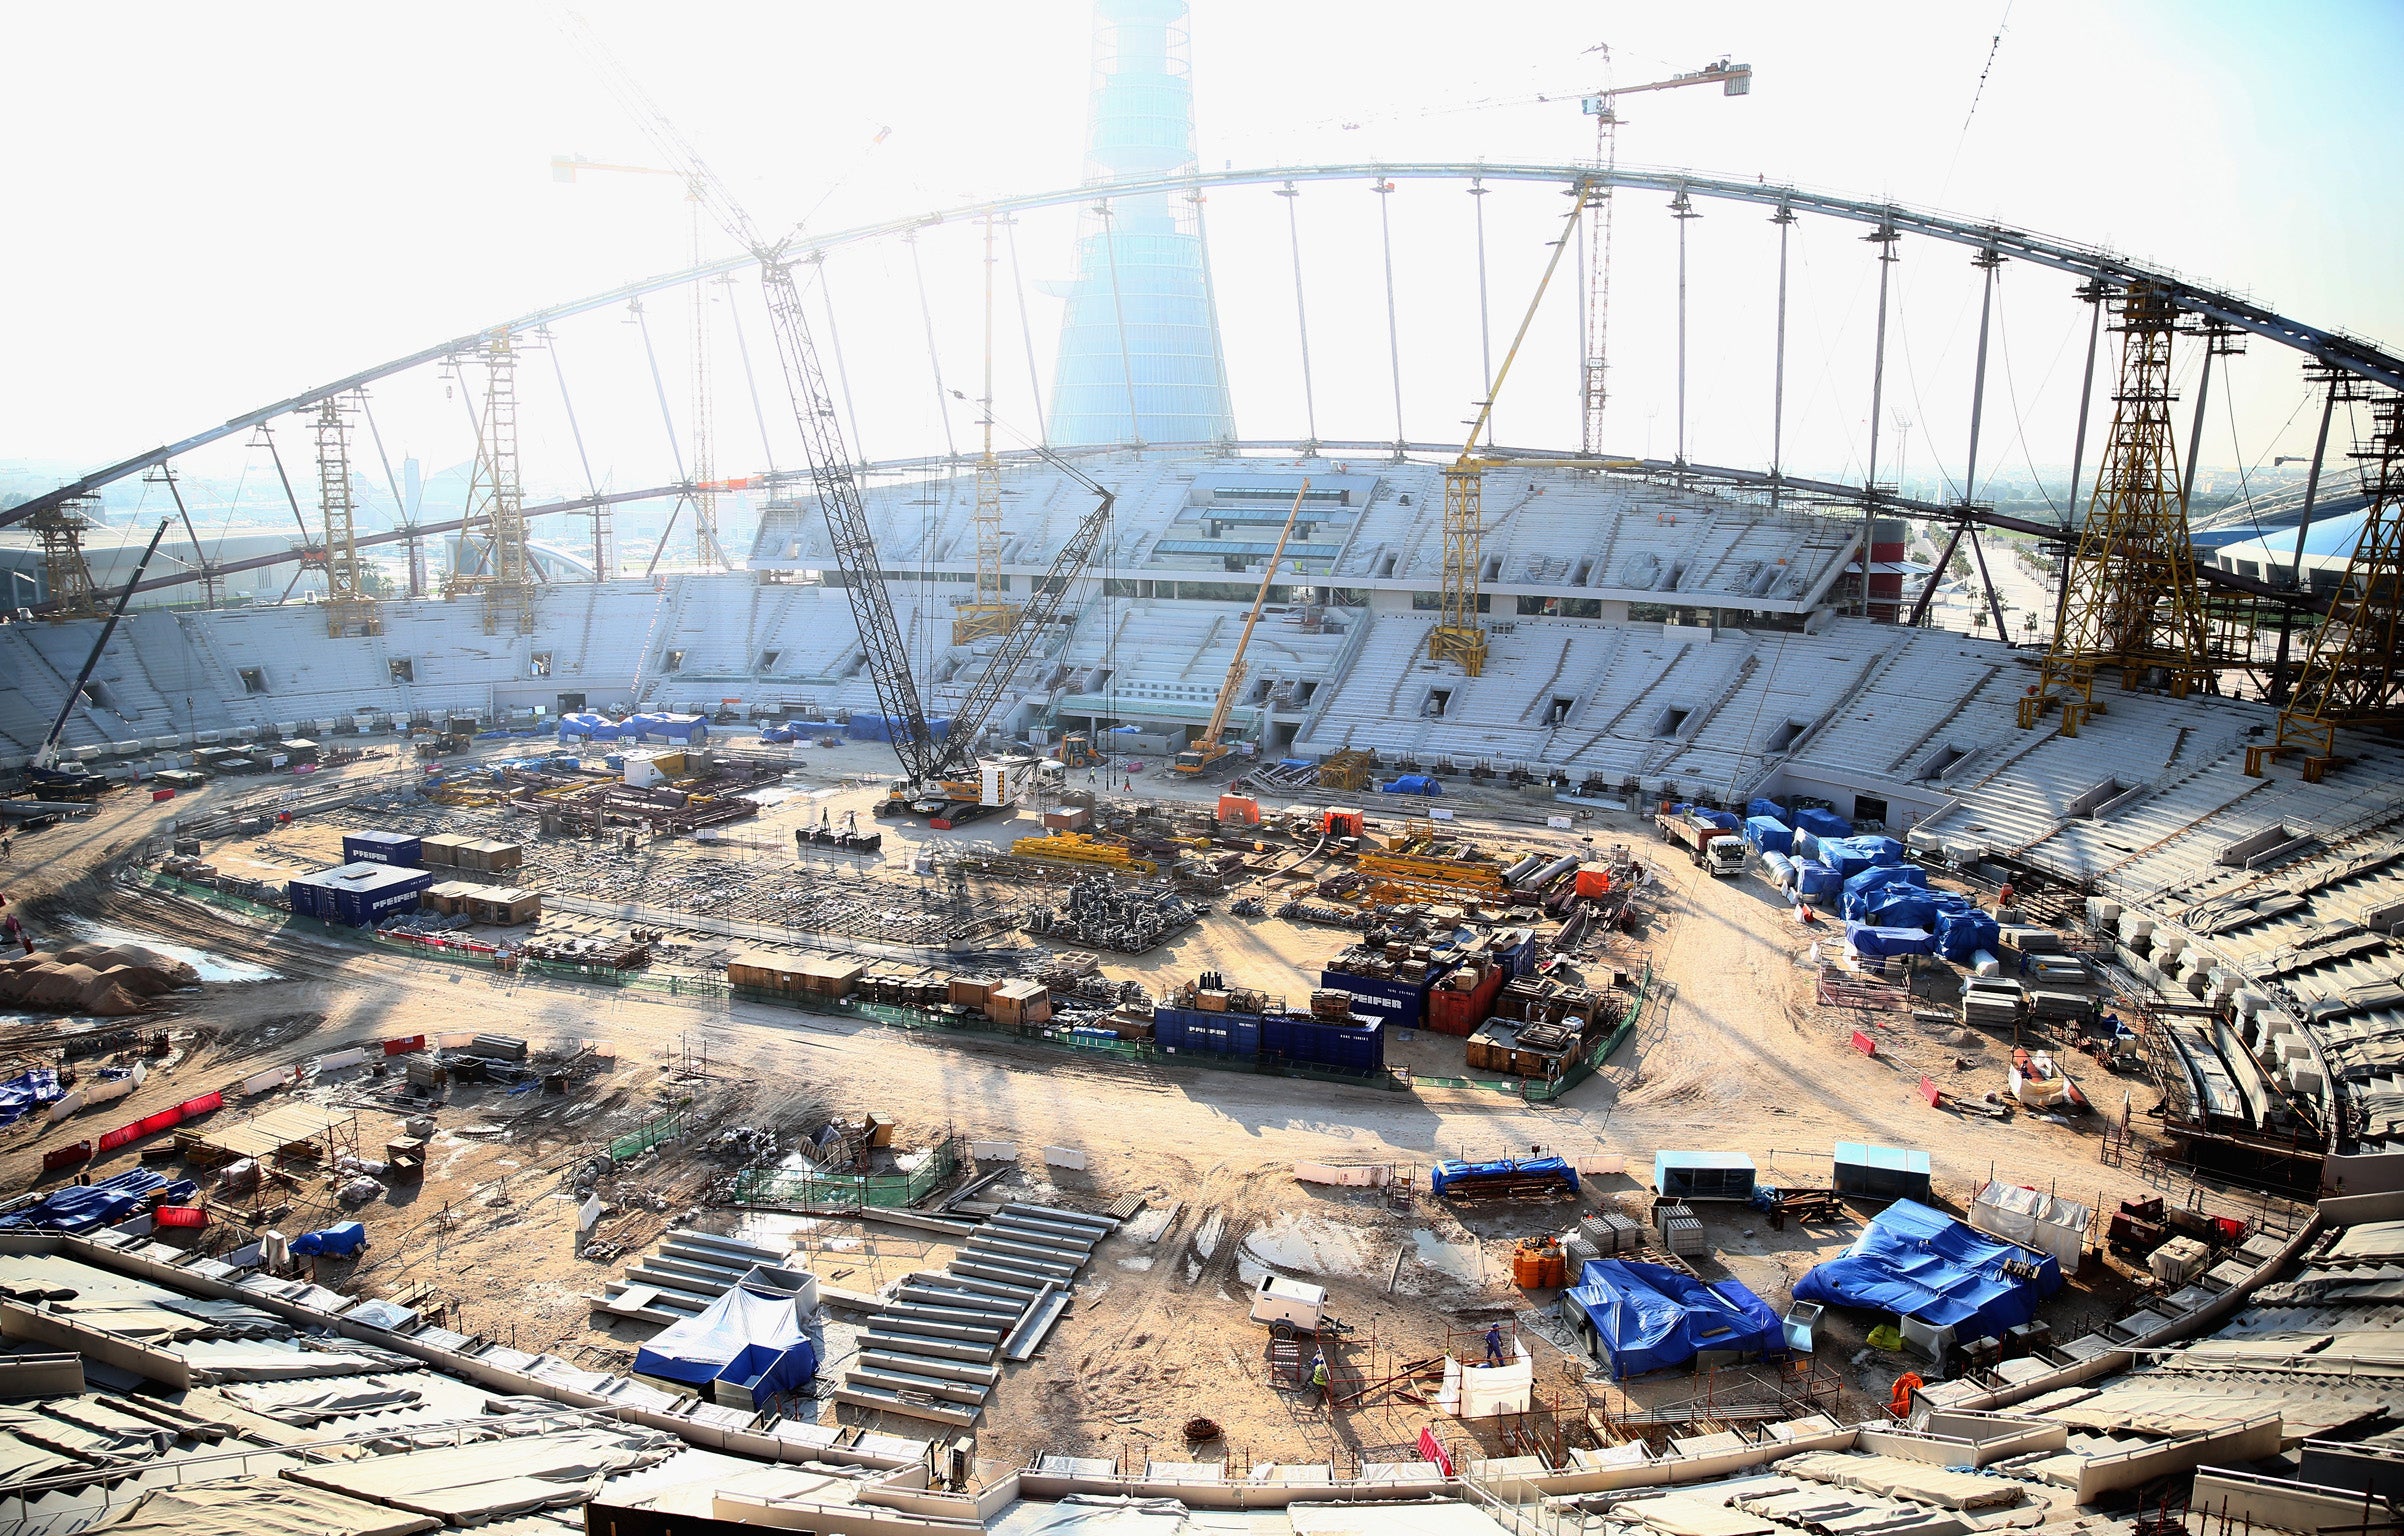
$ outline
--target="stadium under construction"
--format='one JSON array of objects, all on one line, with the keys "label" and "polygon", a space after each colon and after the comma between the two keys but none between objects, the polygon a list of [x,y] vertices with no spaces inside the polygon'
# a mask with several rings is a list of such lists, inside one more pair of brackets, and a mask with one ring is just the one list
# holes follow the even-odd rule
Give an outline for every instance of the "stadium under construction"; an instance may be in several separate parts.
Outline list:
[{"label": "stadium under construction", "polygon": [[[633,75],[581,29],[589,60],[735,253],[536,312],[321,385],[0,509],[13,615],[0,629],[10,959],[0,998],[0,1397],[0,1521],[65,1533],[134,1512],[132,1529],[394,1531],[484,1523],[626,1532],[1216,1530],[1763,1536],[1857,1528],[2397,1531],[2404,1383],[2394,1278],[2404,1242],[2404,355],[2099,248],[1862,197],[1617,163],[1620,95],[1752,85],[1740,62],[1597,91],[1594,160],[1200,168],[1182,3],[1099,0],[1087,176],[1078,185],[798,237],[765,232]],[[1406,433],[1404,323],[1355,372],[1394,385],[1392,437],[1319,435],[1298,204],[1474,191],[1479,369],[1459,442]],[[674,466],[634,490],[522,461],[520,418],[570,402],[555,331],[734,279],[760,300],[731,330],[769,461],[738,475],[707,436],[705,347]],[[948,391],[926,308],[933,395],[976,435],[921,455],[866,458],[828,269],[940,227],[971,231],[983,383]],[[1763,462],[1688,458],[1688,223],[1742,211],[1773,230]],[[1849,478],[1789,466],[1787,258],[1797,227],[1839,229],[1878,307],[1858,390],[1869,441]],[[1897,252],[1967,265],[1976,341],[1956,478],[1923,495],[1880,452]],[[2064,496],[1991,497],[2007,429],[1987,376],[2005,265],[2060,280],[2084,355]],[[1240,433],[1205,203],[1283,198],[1304,419]],[[1677,219],[1675,451],[1615,452],[1610,264],[1640,205]],[[2294,354],[2319,430],[2300,480],[2206,515],[2195,488],[2215,371],[2246,346]],[[476,432],[453,520],[398,489],[370,397],[432,376],[459,387]],[[302,536],[206,540],[180,490],[215,444],[267,452]],[[1499,444],[1537,328],[1575,323],[1578,442]],[[1046,210],[1074,219],[1073,275],[1043,380],[1010,242]],[[1488,191],[1543,191],[1524,289],[1485,291]],[[614,516],[667,507],[648,570],[622,557]],[[996,361],[1047,408],[1023,439],[996,408]],[[137,527],[102,510],[129,481],[159,488]]]}]

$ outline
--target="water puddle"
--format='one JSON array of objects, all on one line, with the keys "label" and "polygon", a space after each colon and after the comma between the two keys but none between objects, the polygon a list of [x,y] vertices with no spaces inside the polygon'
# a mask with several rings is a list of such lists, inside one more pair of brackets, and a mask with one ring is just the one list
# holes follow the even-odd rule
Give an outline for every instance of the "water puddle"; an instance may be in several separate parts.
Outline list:
[{"label": "water puddle", "polygon": [[1443,1239],[1424,1228],[1410,1233],[1418,1264],[1441,1272],[1467,1284],[1480,1285],[1484,1284],[1486,1267],[1481,1247],[1475,1242]]},{"label": "water puddle", "polygon": [[1365,1272],[1370,1238],[1363,1231],[1316,1216],[1287,1214],[1248,1233],[1241,1244],[1242,1255],[1283,1274],[1352,1275]]},{"label": "water puddle", "polygon": [[1121,1258],[1116,1261],[1119,1268],[1135,1272],[1146,1272],[1154,1266],[1155,1258],[1151,1255],[1138,1255],[1131,1257]]},{"label": "water puddle", "polygon": [[206,951],[80,918],[68,918],[63,925],[83,940],[111,945],[135,944],[192,965],[203,983],[251,983],[281,979],[278,972],[252,963],[233,960]]}]

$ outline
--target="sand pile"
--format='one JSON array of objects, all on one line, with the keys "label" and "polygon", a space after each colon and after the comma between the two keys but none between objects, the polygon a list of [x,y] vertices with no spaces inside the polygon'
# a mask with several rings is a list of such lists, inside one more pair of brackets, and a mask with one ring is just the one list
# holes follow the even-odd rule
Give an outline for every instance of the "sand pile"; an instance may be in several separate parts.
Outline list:
[{"label": "sand pile", "polygon": [[0,1005],[77,1012],[106,1016],[123,1016],[147,1011],[150,998],[198,983],[197,971],[187,963],[137,945],[77,944],[52,953],[41,952],[0,963]]}]

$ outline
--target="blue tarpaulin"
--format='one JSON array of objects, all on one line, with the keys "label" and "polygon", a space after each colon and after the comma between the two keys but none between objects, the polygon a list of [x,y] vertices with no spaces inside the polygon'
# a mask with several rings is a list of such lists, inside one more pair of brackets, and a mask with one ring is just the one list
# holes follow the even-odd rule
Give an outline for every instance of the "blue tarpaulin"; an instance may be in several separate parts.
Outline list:
[{"label": "blue tarpaulin", "polygon": [[364,1224],[354,1221],[338,1224],[329,1228],[302,1234],[291,1242],[290,1251],[297,1256],[349,1257],[359,1252],[367,1244]]},{"label": "blue tarpaulin", "polygon": [[1781,1347],[1782,1333],[1778,1316],[1754,1293],[1734,1279],[1711,1284],[1661,1265],[1605,1258],[1586,1262],[1578,1284],[1565,1297],[1591,1328],[1615,1380],[1683,1364],[1702,1351],[1727,1351],[1751,1355]]},{"label": "blue tarpaulin", "polygon": [[137,1168],[88,1185],[72,1185],[51,1191],[35,1204],[0,1216],[0,1229],[35,1230],[81,1233],[120,1221],[153,1193],[164,1195],[179,1188],[187,1195],[195,1188],[188,1180],[172,1186],[163,1176],[146,1169]]},{"label": "blue tarpaulin", "polygon": [[1787,825],[1771,816],[1749,816],[1744,823],[1744,839],[1747,845],[1757,853],[1768,852],[1787,854],[1791,852],[1792,834]]},{"label": "blue tarpaulin", "polygon": [[1994,1336],[2033,1319],[2039,1303],[2059,1290],[2063,1280],[2054,1258],[1986,1235],[1913,1200],[1898,1200],[1876,1217],[1843,1256],[1812,1268],[1793,1289],[1794,1300],[1891,1311],[1935,1327],[1951,1328],[1960,1341]]},{"label": "blue tarpaulin", "polygon": [[1443,1160],[1436,1163],[1431,1172],[1431,1187],[1434,1193],[1442,1193],[1451,1183],[1468,1178],[1514,1177],[1531,1181],[1551,1179],[1565,1183],[1573,1192],[1579,1189],[1577,1173],[1561,1158],[1556,1156],[1525,1159],[1502,1159],[1480,1162]]},{"label": "blue tarpaulin", "polygon": [[0,1126],[12,1125],[37,1109],[58,1100],[63,1094],[56,1070],[38,1066],[0,1083]]},{"label": "blue tarpaulin", "polygon": [[1935,936],[1938,952],[1947,959],[1959,963],[1968,962],[1976,951],[1983,949],[1993,952],[1999,944],[1999,924],[1991,914],[1973,909],[1938,914]]},{"label": "blue tarpaulin", "polygon": [[1403,775],[1380,787],[1382,793],[1427,796],[1437,796],[1443,793],[1441,783],[1434,778],[1426,775]]},{"label": "blue tarpaulin", "polygon": [[[856,741],[889,742],[896,739],[896,734],[907,730],[906,723],[894,717],[868,712],[854,711],[850,718],[846,730],[848,737]],[[946,737],[952,722],[949,717],[931,719],[927,722],[930,738],[939,742]]]},{"label": "blue tarpaulin", "polygon": [[1819,807],[1804,807],[1796,810],[1791,824],[1822,838],[1846,838],[1851,836],[1853,829],[1850,821],[1827,809]]},{"label": "blue tarpaulin", "polygon": [[1822,864],[1799,859],[1795,865],[1796,893],[1801,899],[1808,901],[1829,901],[1841,895],[1842,879],[1836,872]]},{"label": "blue tarpaulin", "polygon": [[1849,878],[1873,867],[1898,866],[1902,860],[1902,846],[1892,839],[1880,837],[1821,837],[1819,845],[1819,856],[1822,862]]},{"label": "blue tarpaulin", "polygon": [[1846,926],[1847,944],[1863,959],[1879,959],[1891,956],[1934,953],[1933,935],[1925,929],[1880,927],[1850,921]]},{"label": "blue tarpaulin", "polygon": [[1691,814],[1714,825],[1724,832],[1737,833],[1742,830],[1742,819],[1730,812],[1694,807],[1690,807]]},{"label": "blue tarpaulin", "polygon": [[1951,893],[1923,891],[1908,887],[1894,887],[1878,893],[1868,907],[1857,914],[1855,919],[1875,928],[1914,928],[1928,930],[1934,937],[1942,916],[1968,908],[1967,898]]},{"label": "blue tarpaulin", "polygon": [[1792,818],[1778,802],[1765,798],[1754,798],[1748,802],[1745,813],[1747,817],[1767,817],[1792,826]]},{"label": "blue tarpaulin", "polygon": [[1848,915],[1857,904],[1856,897],[1866,903],[1872,895],[1888,887],[1905,886],[1927,889],[1927,873],[1918,865],[1896,865],[1892,866],[1873,866],[1847,878],[1844,883]]},{"label": "blue tarpaulin", "polygon": [[635,1373],[705,1388],[713,1381],[724,1380],[748,1389],[756,1396],[797,1390],[816,1376],[818,1361],[817,1350],[807,1334],[808,1308],[800,1297],[739,1283],[696,1315],[668,1326],[637,1351]]}]

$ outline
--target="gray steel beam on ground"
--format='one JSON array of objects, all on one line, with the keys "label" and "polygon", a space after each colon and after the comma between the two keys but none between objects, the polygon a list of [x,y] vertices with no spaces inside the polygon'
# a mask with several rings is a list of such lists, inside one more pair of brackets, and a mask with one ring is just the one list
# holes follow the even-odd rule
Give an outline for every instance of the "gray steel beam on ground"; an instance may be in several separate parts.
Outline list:
[{"label": "gray steel beam on ground", "polygon": [[[1382,179],[1540,182],[1651,190],[1809,212],[1980,248],[1992,246],[2008,257],[2122,287],[2139,280],[2164,288],[2180,310],[2214,319],[2308,354],[2336,368],[2393,389],[2404,389],[2404,358],[2366,339],[2290,319],[2235,295],[2195,285],[2169,272],[2145,268],[2102,249],[1892,204],[1806,191],[1788,185],[1705,177],[1670,169],[1533,163],[1417,162],[1195,172],[1083,185],[902,217],[817,236],[792,235],[772,254],[817,253],[942,223],[1119,197],[1216,187]],[[747,269],[756,259],[747,253],[639,280],[452,339],[317,387],[106,467],[0,513],[0,528],[231,435],[338,394],[478,346],[497,329],[516,333],[697,280]]]}]

